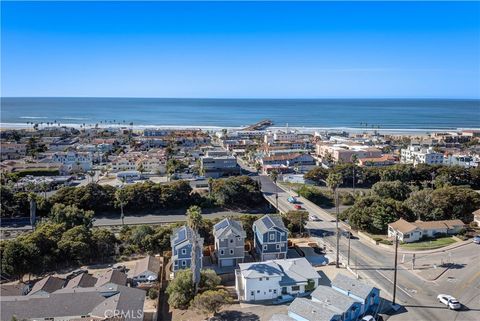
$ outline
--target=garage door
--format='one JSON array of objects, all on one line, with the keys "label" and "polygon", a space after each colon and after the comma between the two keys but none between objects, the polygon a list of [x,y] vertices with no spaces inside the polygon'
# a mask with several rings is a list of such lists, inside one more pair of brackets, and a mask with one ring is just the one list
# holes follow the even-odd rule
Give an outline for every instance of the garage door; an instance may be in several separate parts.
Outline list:
[{"label": "garage door", "polygon": [[221,264],[223,267],[227,267],[235,265],[234,264],[234,259],[223,259],[221,262]]},{"label": "garage door", "polygon": [[264,254],[264,260],[272,260],[277,258],[275,253],[267,253],[269,254]]}]

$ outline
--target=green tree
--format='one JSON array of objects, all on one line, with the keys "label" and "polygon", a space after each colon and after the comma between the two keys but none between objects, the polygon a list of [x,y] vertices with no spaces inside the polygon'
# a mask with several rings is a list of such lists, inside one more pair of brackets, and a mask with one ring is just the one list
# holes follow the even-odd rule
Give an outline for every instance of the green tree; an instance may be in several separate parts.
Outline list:
[{"label": "green tree", "polygon": [[79,225],[72,228],[63,233],[61,240],[58,243],[58,248],[65,256],[66,261],[70,263],[84,263],[88,262],[91,257],[91,248],[92,238],[90,230],[84,226]]},{"label": "green tree", "polygon": [[50,218],[53,222],[58,223],[65,223],[66,227],[71,228],[75,226],[81,225],[87,228],[91,227],[93,223],[93,218],[94,214],[93,211],[86,211],[78,208],[74,205],[66,205],[57,203],[53,205],[50,214]]},{"label": "green tree", "polygon": [[103,263],[105,257],[111,257],[115,255],[115,247],[118,241],[115,236],[110,230],[102,228],[94,229],[92,233],[92,238],[94,257],[99,257]]},{"label": "green tree", "polygon": [[284,218],[285,224],[289,230],[289,231],[302,233],[305,225],[308,220],[308,212],[304,210],[297,210],[293,211],[289,211],[285,213]]},{"label": "green tree", "polygon": [[203,225],[203,220],[201,212],[201,208],[197,206],[191,206],[187,211],[187,224],[192,230],[192,236],[191,243],[192,241],[191,260],[191,269],[193,274],[192,281],[194,285],[194,293],[196,294],[198,291],[200,280],[200,266],[198,261],[198,257],[201,257],[201,254],[197,252],[204,249],[199,248],[197,244],[198,236],[198,232],[199,228]]},{"label": "green tree", "polygon": [[36,261],[39,255],[39,249],[32,245],[27,245],[26,243],[19,240],[10,240],[2,244],[2,248],[1,252],[2,256],[1,261],[1,271],[7,275],[11,275],[21,280],[25,274],[31,272],[37,262]]},{"label": "green tree", "polygon": [[411,192],[410,188],[407,184],[397,180],[398,181],[389,181],[379,182],[374,184],[372,189],[374,193],[380,197],[386,198],[390,198],[401,201],[405,200]]},{"label": "green tree", "polygon": [[214,317],[220,309],[224,306],[233,303],[228,293],[224,290],[210,290],[202,293],[196,296],[195,297],[192,302],[191,305],[192,308],[208,315],[212,314]]},{"label": "green tree", "polygon": [[122,224],[123,226],[124,224],[124,208],[128,203],[127,193],[125,189],[122,187],[120,188],[118,188],[115,193],[115,198],[116,204],[119,208],[120,206],[120,216]]},{"label": "green tree", "polygon": [[321,184],[327,179],[329,171],[323,167],[319,166],[309,171],[304,175],[304,179],[310,180],[318,184]]}]

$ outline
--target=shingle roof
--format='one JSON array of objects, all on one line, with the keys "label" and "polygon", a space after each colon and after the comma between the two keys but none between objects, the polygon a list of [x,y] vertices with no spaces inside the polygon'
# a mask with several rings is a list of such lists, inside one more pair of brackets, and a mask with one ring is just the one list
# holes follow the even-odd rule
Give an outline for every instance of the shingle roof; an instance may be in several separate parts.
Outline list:
[{"label": "shingle roof", "polygon": [[242,226],[241,222],[227,218],[226,218],[214,225],[213,231],[214,237],[219,238],[217,239],[225,238],[229,233],[233,233],[235,236],[239,236],[244,238],[246,237],[246,233]]},{"label": "shingle roof", "polygon": [[35,283],[29,295],[32,295],[39,291],[44,291],[48,293],[51,293],[63,287],[65,283],[65,280],[57,277],[52,276],[48,276]]},{"label": "shingle roof", "polygon": [[335,276],[332,282],[332,286],[339,288],[345,291],[348,291],[356,296],[361,298],[366,299],[371,292],[373,287],[358,280],[351,278],[340,273]]},{"label": "shingle roof", "polygon": [[340,318],[340,315],[334,311],[327,308],[318,303],[312,301],[305,298],[297,298],[289,305],[288,310],[289,314],[294,313],[307,320],[322,321],[330,321],[334,318]]},{"label": "shingle roof", "polygon": [[97,287],[103,286],[104,285],[108,283],[113,283],[119,285],[125,285],[127,281],[127,275],[123,272],[116,270],[110,269],[98,277],[98,279],[95,285]]},{"label": "shingle roof", "polygon": [[330,287],[321,285],[314,290],[311,295],[312,299],[318,300],[322,305],[327,306],[332,310],[336,311],[339,313],[343,313],[354,304],[358,301]]},{"label": "shingle roof", "polygon": [[15,284],[2,284],[0,287],[0,292],[1,296],[17,296],[22,295],[27,292],[27,285],[23,283],[19,283]]},{"label": "shingle roof", "polygon": [[279,229],[283,230],[288,233],[288,231],[285,226],[282,219],[279,215],[275,215],[267,214],[262,217],[254,222],[253,224],[262,234],[275,227]]},{"label": "shingle roof", "polygon": [[301,258],[288,259],[280,260],[273,260],[280,268],[284,273],[280,285],[287,285],[296,284],[300,282],[306,282],[310,279],[317,279],[321,277],[317,272],[307,260],[303,257]]},{"label": "shingle roof", "polygon": [[0,297],[0,320],[11,320],[14,315],[19,319],[30,319],[89,315],[95,317],[104,318],[107,311],[112,310],[124,311],[123,321],[138,321],[140,318],[135,318],[137,311],[143,312],[143,308],[146,291],[119,285],[113,285],[108,287],[97,287],[68,289],[64,288],[48,295],[33,295],[27,296],[5,297]]},{"label": "shingle roof", "polygon": [[158,274],[160,270],[160,260],[157,258],[152,256],[148,256],[136,262],[134,271],[132,275],[134,277],[135,277],[145,272],[149,271]]},{"label": "shingle roof", "polygon": [[81,273],[83,274],[78,275],[70,280],[66,285],[65,288],[88,287],[94,287],[98,280],[94,277],[86,273]]},{"label": "shingle roof", "polygon": [[269,320],[270,321],[294,321],[296,320],[292,318],[287,315],[283,314],[273,314]]},{"label": "shingle roof", "polygon": [[274,277],[282,277],[284,273],[280,270],[279,266],[272,261],[267,261],[265,262],[261,262],[243,263],[239,264],[240,270],[242,275],[246,278]]},{"label": "shingle roof", "polygon": [[407,221],[402,218],[401,218],[395,222],[387,224],[390,226],[394,229],[401,232],[402,233],[407,233],[412,231],[418,228],[416,225]]}]

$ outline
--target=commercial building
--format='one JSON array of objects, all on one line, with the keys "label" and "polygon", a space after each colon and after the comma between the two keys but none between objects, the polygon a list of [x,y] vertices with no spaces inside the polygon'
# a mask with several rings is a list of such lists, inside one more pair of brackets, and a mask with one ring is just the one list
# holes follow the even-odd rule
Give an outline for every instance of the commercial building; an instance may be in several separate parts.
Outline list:
[{"label": "commercial building", "polygon": [[235,175],[240,173],[240,168],[237,162],[236,157],[232,156],[218,156],[214,157],[208,156],[204,156],[200,158],[201,171],[205,177],[211,177],[216,178],[231,175]]}]

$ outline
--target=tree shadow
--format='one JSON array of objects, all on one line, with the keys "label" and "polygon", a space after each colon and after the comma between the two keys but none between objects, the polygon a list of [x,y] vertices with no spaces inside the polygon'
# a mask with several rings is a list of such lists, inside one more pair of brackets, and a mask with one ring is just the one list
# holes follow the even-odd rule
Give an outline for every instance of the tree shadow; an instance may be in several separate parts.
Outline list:
[{"label": "tree shadow", "polygon": [[243,312],[234,310],[230,310],[228,311],[224,311],[219,313],[214,317],[210,318],[209,321],[258,321],[260,320],[259,316],[253,313],[247,312]]}]

